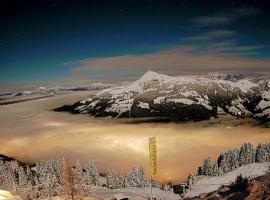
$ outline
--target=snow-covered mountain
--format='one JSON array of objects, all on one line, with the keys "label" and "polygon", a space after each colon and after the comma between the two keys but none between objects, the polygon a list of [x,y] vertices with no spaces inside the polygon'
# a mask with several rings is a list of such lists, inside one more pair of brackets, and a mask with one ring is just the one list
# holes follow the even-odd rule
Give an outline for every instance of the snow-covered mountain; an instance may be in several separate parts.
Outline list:
[{"label": "snow-covered mountain", "polygon": [[265,120],[270,120],[270,85],[269,81],[262,81],[255,83],[243,77],[242,75],[234,74],[223,75],[219,74],[195,78],[179,77],[174,77],[161,74],[152,71],[148,71],[139,79],[131,83],[105,89],[95,95],[69,106],[64,106],[55,110],[60,111],[67,110],[76,113],[84,113],[92,115],[96,117],[108,116],[115,117],[162,117],[177,121],[194,120],[203,120],[223,114],[228,114],[239,117],[252,117]]}]

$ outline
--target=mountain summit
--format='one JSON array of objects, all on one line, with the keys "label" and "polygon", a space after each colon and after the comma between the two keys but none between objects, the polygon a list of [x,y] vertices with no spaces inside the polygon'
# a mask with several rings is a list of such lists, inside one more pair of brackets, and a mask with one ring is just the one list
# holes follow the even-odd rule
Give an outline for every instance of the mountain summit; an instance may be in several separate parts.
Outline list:
[{"label": "mountain summit", "polygon": [[178,77],[174,77],[157,73],[152,71],[148,71],[139,79],[131,83],[106,89],[86,99],[80,101],[70,106],[66,106],[55,109],[58,111],[68,110],[74,113],[82,113],[91,115],[97,117],[111,116],[112,117],[129,117],[133,118],[142,117],[160,117],[178,121],[195,120],[203,120],[226,114],[237,117],[249,117],[267,121],[270,119],[270,93],[268,81],[262,81],[258,84],[246,79],[242,76],[226,75],[222,78],[217,79],[205,76],[196,78]]}]

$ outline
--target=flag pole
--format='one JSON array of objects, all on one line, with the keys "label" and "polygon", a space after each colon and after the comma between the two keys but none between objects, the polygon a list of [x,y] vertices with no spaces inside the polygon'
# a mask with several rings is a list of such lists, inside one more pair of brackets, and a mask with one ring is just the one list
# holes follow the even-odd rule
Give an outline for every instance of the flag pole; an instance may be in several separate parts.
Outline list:
[{"label": "flag pole", "polygon": [[149,164],[150,178],[150,191],[151,197],[150,195],[150,200],[152,200],[152,176],[151,161],[151,154],[150,141],[149,144],[149,155],[150,159],[149,160]]}]

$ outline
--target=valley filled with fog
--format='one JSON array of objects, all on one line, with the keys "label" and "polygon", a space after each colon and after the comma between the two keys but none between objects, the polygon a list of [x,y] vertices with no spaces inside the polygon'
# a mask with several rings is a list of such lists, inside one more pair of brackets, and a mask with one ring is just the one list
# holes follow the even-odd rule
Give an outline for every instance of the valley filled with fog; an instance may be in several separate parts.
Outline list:
[{"label": "valley filled with fog", "polygon": [[64,112],[54,112],[53,109],[60,106],[73,103],[89,96],[92,92],[86,91],[84,92],[74,92],[41,99],[5,105],[0,105],[0,120],[1,134],[0,139],[1,151],[0,153],[11,156],[23,161],[32,162],[41,159],[45,159],[58,156],[65,156],[74,160],[78,159],[85,162],[91,159],[95,160],[99,169],[105,172],[108,167],[114,168],[120,172],[129,171],[132,166],[137,166],[144,165],[148,170],[148,138],[155,136],[157,139],[159,170],[159,176],[161,180],[178,181],[184,180],[189,172],[195,172],[202,159],[208,156],[214,158],[221,152],[230,148],[238,147],[245,142],[250,142],[255,144],[269,140],[269,129],[256,126],[249,122],[245,123],[240,122],[235,124],[235,120],[228,119],[221,122],[212,121],[177,123],[146,123],[138,124],[128,123],[128,120],[119,119],[115,120],[108,118],[94,118],[83,114],[76,115]]}]

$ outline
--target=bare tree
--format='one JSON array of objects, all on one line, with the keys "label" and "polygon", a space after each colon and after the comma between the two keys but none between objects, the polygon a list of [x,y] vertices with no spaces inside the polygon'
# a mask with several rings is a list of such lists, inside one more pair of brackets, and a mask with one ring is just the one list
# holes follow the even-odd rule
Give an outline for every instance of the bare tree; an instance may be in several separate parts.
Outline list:
[{"label": "bare tree", "polygon": [[80,200],[81,190],[81,185],[79,184],[75,184],[82,178],[80,172],[77,168],[72,166],[71,162],[64,158],[63,157],[62,166],[63,170],[62,173],[62,177],[61,177],[63,185],[62,186],[61,193],[64,199],[71,200],[75,200],[75,194]]}]

